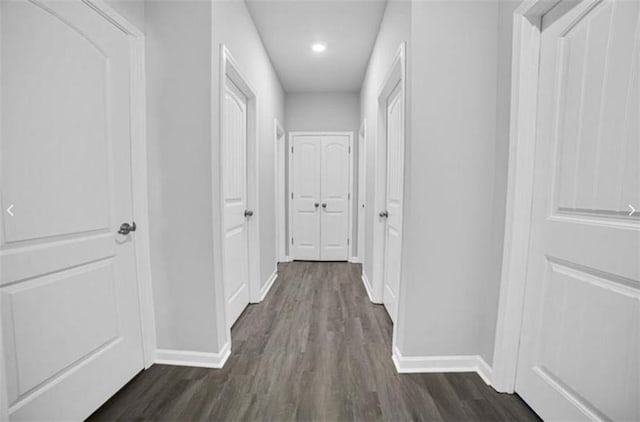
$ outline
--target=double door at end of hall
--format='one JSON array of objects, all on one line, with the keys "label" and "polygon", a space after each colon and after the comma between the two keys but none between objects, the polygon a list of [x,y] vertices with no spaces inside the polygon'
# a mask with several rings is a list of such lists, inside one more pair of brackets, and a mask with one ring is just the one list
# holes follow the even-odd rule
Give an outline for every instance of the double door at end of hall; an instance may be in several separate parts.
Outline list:
[{"label": "double door at end of hall", "polygon": [[298,260],[348,261],[350,238],[349,227],[351,191],[351,147],[352,135],[348,133],[338,134],[292,134],[290,153],[290,196],[291,200],[290,241],[291,258]]}]

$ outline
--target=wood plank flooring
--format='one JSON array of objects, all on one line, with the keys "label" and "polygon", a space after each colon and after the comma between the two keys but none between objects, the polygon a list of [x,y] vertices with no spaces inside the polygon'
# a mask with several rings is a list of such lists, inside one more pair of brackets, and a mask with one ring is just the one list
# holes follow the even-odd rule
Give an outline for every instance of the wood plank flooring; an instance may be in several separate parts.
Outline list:
[{"label": "wood plank flooring", "polygon": [[369,302],[360,278],[360,267],[354,264],[295,262],[280,265],[278,279],[263,302],[248,307],[232,329],[232,353],[223,370],[156,365],[141,373],[92,415],[88,420],[213,420],[228,421],[243,420],[286,421],[290,420],[363,421],[387,420],[518,421],[540,420],[517,395],[498,394],[473,373],[441,374],[397,374],[391,359],[392,325],[383,307]]}]

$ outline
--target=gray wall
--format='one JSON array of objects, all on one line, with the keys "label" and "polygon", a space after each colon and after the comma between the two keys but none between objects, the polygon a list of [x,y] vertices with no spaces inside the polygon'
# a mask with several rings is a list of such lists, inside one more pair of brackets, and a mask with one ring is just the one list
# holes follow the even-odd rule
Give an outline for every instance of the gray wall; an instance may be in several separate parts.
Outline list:
[{"label": "gray wall", "polygon": [[488,363],[492,362],[496,307],[499,280],[496,271],[497,250],[501,248],[501,237],[493,231],[502,223],[495,216],[497,195],[493,192],[496,186],[497,144],[498,1],[434,1],[430,2],[413,2],[412,25],[412,111],[410,148],[407,157],[405,197],[405,226],[403,248],[402,282],[399,315],[397,345],[403,356],[481,355]]},{"label": "gray wall", "polygon": [[285,123],[287,131],[349,131],[357,133],[359,128],[360,110],[359,97],[358,93],[340,92],[319,93],[311,92],[309,93],[287,93],[285,104]]},{"label": "gray wall", "polygon": [[417,1],[407,2],[391,0],[388,4],[361,92],[361,114],[367,121],[368,151],[365,273],[375,290],[383,282],[374,278],[380,273],[382,260],[373,249],[373,234],[382,236],[383,230],[375,214],[384,204],[375,202],[374,189],[384,186],[386,162],[383,147],[376,138],[378,114],[377,95],[400,42],[408,40],[407,69],[407,124],[405,162],[405,209],[402,275],[396,345],[404,356],[479,355],[492,365],[503,244],[508,150],[512,15],[519,1]]},{"label": "gray wall", "polygon": [[220,345],[217,329],[216,298],[214,285],[212,205],[211,132],[211,8],[209,2],[193,1],[151,1],[146,3],[146,27],[148,159],[151,257],[158,348],[210,352],[218,352]]}]

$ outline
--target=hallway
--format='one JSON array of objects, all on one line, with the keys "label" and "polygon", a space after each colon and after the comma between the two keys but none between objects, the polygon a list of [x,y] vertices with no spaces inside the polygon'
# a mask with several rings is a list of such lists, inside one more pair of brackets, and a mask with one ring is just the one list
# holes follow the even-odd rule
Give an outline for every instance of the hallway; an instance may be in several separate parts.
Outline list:
[{"label": "hallway", "polygon": [[0,0],[0,422],[111,420],[405,421],[584,420],[640,421],[640,14],[640,0]]},{"label": "hallway", "polygon": [[392,326],[383,307],[369,302],[362,284],[358,264],[295,262],[279,265],[279,277],[269,294],[262,303],[248,307],[232,329],[233,351],[223,370],[156,365],[141,373],[91,416],[89,420],[273,420],[367,420],[537,420],[536,415],[515,395],[499,394],[489,387],[474,373],[397,374],[391,359]]}]

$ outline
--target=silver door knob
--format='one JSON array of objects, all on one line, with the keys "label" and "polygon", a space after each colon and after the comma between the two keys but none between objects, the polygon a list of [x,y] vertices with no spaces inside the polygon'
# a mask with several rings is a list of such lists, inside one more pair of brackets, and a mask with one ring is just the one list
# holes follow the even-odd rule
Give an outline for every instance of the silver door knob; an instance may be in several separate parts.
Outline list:
[{"label": "silver door knob", "polygon": [[326,203],[322,203],[322,208],[326,209],[327,208],[327,204]]},{"label": "silver door knob", "polygon": [[136,231],[136,223],[134,222],[130,225],[131,224],[124,222],[126,223],[122,223],[118,231],[118,233],[122,235],[126,235],[130,233],[131,232]]},{"label": "silver door knob", "polygon": [[388,218],[389,214],[388,211],[383,211],[379,213],[379,217],[382,218]]},{"label": "silver door knob", "polygon": [[251,210],[245,210],[244,212],[244,216],[246,217],[250,217],[253,216],[254,212]]},{"label": "silver door knob", "polygon": [[317,208],[321,205],[318,203],[314,203],[314,207]]}]

